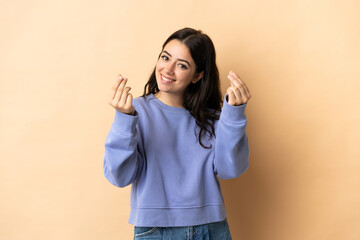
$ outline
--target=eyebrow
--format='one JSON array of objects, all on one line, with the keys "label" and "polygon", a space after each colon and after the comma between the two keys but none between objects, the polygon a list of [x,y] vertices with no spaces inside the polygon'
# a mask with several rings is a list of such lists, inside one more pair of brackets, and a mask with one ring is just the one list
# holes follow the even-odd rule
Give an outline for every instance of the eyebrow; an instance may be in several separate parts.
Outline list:
[{"label": "eyebrow", "polygon": [[[183,59],[178,58],[179,62],[180,61],[186,62],[190,67],[192,65],[187,61]],[[173,56],[168,52],[166,50],[162,51],[167,54],[171,57]]]}]

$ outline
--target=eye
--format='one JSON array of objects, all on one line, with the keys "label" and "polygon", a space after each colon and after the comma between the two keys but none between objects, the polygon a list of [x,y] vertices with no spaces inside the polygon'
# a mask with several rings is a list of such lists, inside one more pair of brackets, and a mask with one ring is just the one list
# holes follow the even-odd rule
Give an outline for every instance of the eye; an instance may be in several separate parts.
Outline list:
[{"label": "eye", "polygon": [[179,67],[183,69],[187,69],[187,66],[183,64],[179,64]]},{"label": "eye", "polygon": [[165,55],[162,55],[161,58],[166,61],[170,59]]}]

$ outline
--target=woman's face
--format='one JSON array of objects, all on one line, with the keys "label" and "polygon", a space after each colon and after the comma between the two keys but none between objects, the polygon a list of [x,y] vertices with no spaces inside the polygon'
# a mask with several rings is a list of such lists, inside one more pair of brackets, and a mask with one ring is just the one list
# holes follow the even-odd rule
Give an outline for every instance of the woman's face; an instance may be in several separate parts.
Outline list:
[{"label": "woman's face", "polygon": [[186,45],[175,39],[167,43],[162,52],[156,66],[156,79],[158,87],[160,92],[164,92],[176,95],[182,95],[189,84],[197,82],[202,76],[202,74],[196,74],[196,66]]}]

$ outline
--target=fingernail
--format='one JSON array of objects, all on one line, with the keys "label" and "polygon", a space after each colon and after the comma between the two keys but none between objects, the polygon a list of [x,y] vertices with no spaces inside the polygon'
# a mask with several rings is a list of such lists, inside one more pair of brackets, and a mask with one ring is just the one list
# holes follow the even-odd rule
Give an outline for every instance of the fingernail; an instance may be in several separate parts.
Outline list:
[{"label": "fingernail", "polygon": [[122,79],[122,76],[118,76],[118,79]]}]

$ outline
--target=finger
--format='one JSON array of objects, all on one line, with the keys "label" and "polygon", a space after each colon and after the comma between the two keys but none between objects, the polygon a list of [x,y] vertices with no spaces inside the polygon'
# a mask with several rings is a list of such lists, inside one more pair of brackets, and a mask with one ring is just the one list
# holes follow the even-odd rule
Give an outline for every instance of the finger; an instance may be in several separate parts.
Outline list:
[{"label": "finger", "polygon": [[230,75],[234,77],[236,79],[242,84],[244,83],[241,79],[239,75],[237,75],[234,71],[230,71],[229,74]]},{"label": "finger", "polygon": [[233,105],[234,107],[236,99],[235,95],[232,90],[231,87],[227,89],[228,99],[228,103],[229,105]]},{"label": "finger", "polygon": [[130,109],[132,108],[132,103],[133,97],[131,93],[129,93],[126,100],[125,108]]},{"label": "finger", "polygon": [[131,89],[130,87],[126,87],[123,92],[119,101],[119,105],[124,106],[126,105],[126,102],[129,92]]},{"label": "finger", "polygon": [[233,75],[229,74],[228,77],[228,78],[230,81],[232,85],[232,86],[237,87],[239,87],[241,84],[240,83]]},{"label": "finger", "polygon": [[235,88],[243,89],[245,92],[245,96],[249,97],[250,95],[251,94],[247,93],[246,88],[247,88],[244,82],[243,82],[239,79],[238,79],[232,75],[229,74],[228,78],[231,80],[232,84],[232,86],[237,87]]},{"label": "finger", "polygon": [[242,80],[241,79],[235,72],[231,71],[230,71],[229,75],[233,77],[233,79],[241,85],[246,89],[248,90],[248,89],[244,81]]},{"label": "finger", "polygon": [[235,103],[236,105],[240,104],[242,101],[242,95],[240,89],[241,88],[234,87],[230,87],[233,92],[235,96],[235,100],[236,98]]},{"label": "finger", "polygon": [[248,89],[246,88],[244,88],[244,89],[246,93],[246,97],[247,95],[248,101],[251,97],[251,95]]},{"label": "finger", "polygon": [[242,88],[242,87],[237,89],[240,91],[241,99],[240,98],[241,103],[239,104],[247,103],[248,99],[247,95],[244,88]]},{"label": "finger", "polygon": [[240,84],[244,89],[246,93],[246,96],[249,98],[251,98],[251,94],[247,86],[244,81],[240,80],[242,79],[235,73],[236,72],[230,71],[229,75],[236,79],[237,82],[240,83]]},{"label": "finger", "polygon": [[121,98],[122,92],[123,94],[124,87],[127,81],[127,78],[124,78],[121,82],[118,88],[115,96],[113,102],[114,100],[115,104],[117,104]]},{"label": "finger", "polygon": [[245,82],[242,81],[239,76],[238,76],[233,72],[231,71],[229,75],[229,80],[230,78],[233,82],[235,86],[240,88],[241,87],[245,90],[246,94],[249,98],[250,95],[250,92],[248,88],[245,83]]},{"label": "finger", "polygon": [[109,97],[109,102],[113,102],[112,101],[114,98],[116,94],[117,88],[118,88],[120,84],[123,79],[121,75],[119,75],[117,79],[114,83],[112,87],[111,88],[111,89]]},{"label": "finger", "polygon": [[228,78],[230,81],[230,83],[232,87],[236,87],[233,82],[233,80],[229,75]]},{"label": "finger", "polygon": [[124,89],[128,79],[127,78],[123,78],[123,82],[122,80],[119,86],[120,88]]},{"label": "finger", "polygon": [[236,87],[235,86],[231,79],[230,78],[230,83],[232,87]]},{"label": "finger", "polygon": [[245,84],[243,81],[242,86],[245,92],[247,97],[250,98],[251,96],[251,94],[246,84]]},{"label": "finger", "polygon": [[249,99],[246,94],[245,89],[241,86],[242,87],[234,88],[233,90],[235,94],[236,98],[236,105],[240,105],[246,103]]}]

